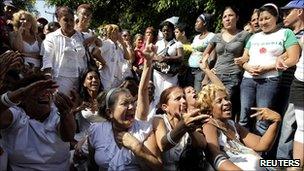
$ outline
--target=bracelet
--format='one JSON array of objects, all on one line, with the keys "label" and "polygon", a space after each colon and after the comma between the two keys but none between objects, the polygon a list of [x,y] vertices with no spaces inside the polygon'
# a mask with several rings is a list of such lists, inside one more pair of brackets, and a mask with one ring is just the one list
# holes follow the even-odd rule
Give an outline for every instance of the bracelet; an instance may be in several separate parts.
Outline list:
[{"label": "bracelet", "polygon": [[169,131],[166,135],[166,137],[170,144],[175,146],[175,145],[179,144],[174,141],[173,140],[171,137],[171,131]]},{"label": "bracelet", "polygon": [[7,92],[1,95],[1,101],[5,106],[9,107],[16,106],[20,104],[20,102],[16,103],[13,102],[9,99],[7,94],[9,93]]},{"label": "bracelet", "polygon": [[213,163],[215,168],[218,169],[221,164],[228,158],[226,157],[222,154],[220,154],[216,156]]}]

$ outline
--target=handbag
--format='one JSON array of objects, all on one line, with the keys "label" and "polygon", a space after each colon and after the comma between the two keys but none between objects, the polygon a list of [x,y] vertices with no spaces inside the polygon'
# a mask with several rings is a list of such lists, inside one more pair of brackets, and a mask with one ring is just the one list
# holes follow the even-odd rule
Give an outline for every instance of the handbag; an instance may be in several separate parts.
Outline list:
[{"label": "handbag", "polygon": [[[158,71],[162,73],[167,75],[174,76],[179,73],[182,63],[181,61],[166,61],[160,62],[156,61],[154,64],[153,68]],[[162,55],[166,57],[171,56],[168,53],[168,51],[169,47],[176,43],[174,42],[176,41],[172,40],[168,43],[168,46],[159,53],[158,54],[158,55]]]}]

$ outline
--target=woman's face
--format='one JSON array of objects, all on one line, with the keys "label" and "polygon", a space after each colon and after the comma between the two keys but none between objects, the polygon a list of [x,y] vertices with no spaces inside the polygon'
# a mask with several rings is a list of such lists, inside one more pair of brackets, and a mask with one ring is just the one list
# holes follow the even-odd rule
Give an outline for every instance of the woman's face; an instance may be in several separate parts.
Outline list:
[{"label": "woman's face", "polygon": [[98,92],[98,91],[100,87],[100,80],[98,75],[95,71],[91,71],[89,72],[88,72],[84,81],[83,86],[87,88],[88,91],[91,91]]},{"label": "woman's face", "polygon": [[182,40],[180,39],[184,36],[183,32],[181,32],[177,27],[174,31],[175,36],[176,40]]},{"label": "woman's face", "polygon": [[268,11],[262,11],[259,16],[259,25],[261,29],[264,33],[268,33],[274,30],[277,26],[276,27],[277,18],[269,13]]},{"label": "woman's face", "polygon": [[123,129],[127,129],[131,127],[134,121],[135,115],[135,110],[136,108],[135,101],[132,95],[128,92],[121,92],[117,95],[117,99],[116,103],[112,109],[111,113],[113,121],[116,127]]},{"label": "woman's face", "polygon": [[170,27],[166,26],[165,25],[162,29],[163,38],[166,40],[171,40],[173,37],[173,31]]},{"label": "woman's face", "polygon": [[205,23],[201,18],[197,18],[195,24],[195,29],[197,32],[201,32],[204,27]]},{"label": "woman's face", "polygon": [[24,15],[26,14],[21,14],[19,21],[20,23],[20,27],[22,27],[26,29],[30,30],[32,26],[32,24],[29,18],[29,16]]},{"label": "woman's face", "polygon": [[125,41],[129,41],[127,42],[131,41],[131,34],[130,36],[129,32],[125,31],[123,31],[121,35],[122,35],[122,39]]},{"label": "woman's face", "polygon": [[184,89],[185,95],[186,100],[188,105],[195,106],[196,104],[196,100],[197,96],[196,91],[193,87],[189,86],[190,87],[187,87]]},{"label": "woman's face", "polygon": [[258,17],[258,13],[256,12],[252,14],[250,24],[251,22],[251,24],[254,29],[254,31],[255,31],[259,30],[259,26],[258,21],[259,21]]},{"label": "woman's face", "polygon": [[68,13],[64,13],[59,20],[59,24],[60,24],[62,30],[67,33],[70,33],[74,32],[74,17],[73,15]]},{"label": "woman's face", "polygon": [[215,93],[215,97],[212,103],[212,114],[215,119],[220,119],[220,120],[224,119],[229,119],[232,115],[231,106],[232,108],[231,103],[226,92],[222,91],[218,91]]},{"label": "woman's face", "polygon": [[143,37],[142,36],[138,36],[135,41],[135,44],[137,48],[141,48],[143,44]]},{"label": "woman's face", "polygon": [[147,39],[149,37],[153,36],[153,31],[150,29],[146,29],[145,34],[145,38]]},{"label": "woman's face", "polygon": [[223,13],[222,22],[224,28],[227,29],[236,29],[236,24],[238,20],[238,16],[236,14],[231,8],[227,8]]},{"label": "woman's face", "polygon": [[186,106],[187,104],[185,99],[185,95],[182,89],[180,88],[176,88],[172,90],[172,91],[169,95],[169,96],[168,100],[166,104],[162,104],[162,109],[168,114],[174,116],[181,117],[182,114],[186,112],[187,106]]},{"label": "woman's face", "polygon": [[91,23],[92,13],[86,9],[82,8],[78,11],[79,21],[79,23],[85,27],[89,27],[90,23]]}]

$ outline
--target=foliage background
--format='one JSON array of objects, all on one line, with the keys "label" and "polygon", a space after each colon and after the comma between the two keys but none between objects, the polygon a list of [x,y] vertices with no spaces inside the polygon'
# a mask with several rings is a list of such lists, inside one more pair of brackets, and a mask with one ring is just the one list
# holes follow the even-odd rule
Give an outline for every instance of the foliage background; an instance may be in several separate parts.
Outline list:
[{"label": "foliage background", "polygon": [[[221,26],[221,14],[225,6],[234,6],[240,9],[240,19],[238,23],[239,28],[242,29],[244,24],[248,21],[254,8],[258,8],[264,4],[270,2],[276,3],[279,7],[285,5],[289,0],[255,0],[257,1],[249,0],[46,0],[47,4],[58,6],[68,6],[73,9],[76,9],[79,4],[88,3],[92,5],[94,9],[92,28],[95,28],[103,24],[112,23],[116,23],[122,27],[122,28],[131,30],[132,34],[143,32],[147,26],[153,26],[157,28],[162,21],[172,16],[179,16],[181,21],[187,24],[189,35],[194,35],[194,24],[197,16],[203,12],[214,13],[214,21],[211,25],[210,31],[219,31]],[[17,1],[30,2],[23,0],[14,0]]]}]

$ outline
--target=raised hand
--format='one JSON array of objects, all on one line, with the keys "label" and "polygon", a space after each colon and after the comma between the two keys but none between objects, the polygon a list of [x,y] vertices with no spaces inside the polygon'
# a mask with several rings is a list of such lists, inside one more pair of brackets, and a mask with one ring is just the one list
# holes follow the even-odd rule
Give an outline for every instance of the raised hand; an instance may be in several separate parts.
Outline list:
[{"label": "raised hand", "polygon": [[210,117],[210,115],[206,114],[201,114],[200,109],[195,109],[197,110],[193,110],[187,113],[182,115],[182,121],[183,121],[186,128],[190,130],[194,130],[200,127],[205,123],[209,121]]},{"label": "raised hand", "polygon": [[70,98],[66,95],[60,92],[56,92],[54,96],[54,102],[61,116],[62,117],[63,117],[70,113],[75,106],[75,105]]},{"label": "raised hand", "polygon": [[260,108],[252,107],[251,110],[255,110],[257,112],[253,114],[249,117],[257,117],[258,120],[262,120],[276,122],[280,122],[281,120],[281,116],[276,112],[268,108]]}]

